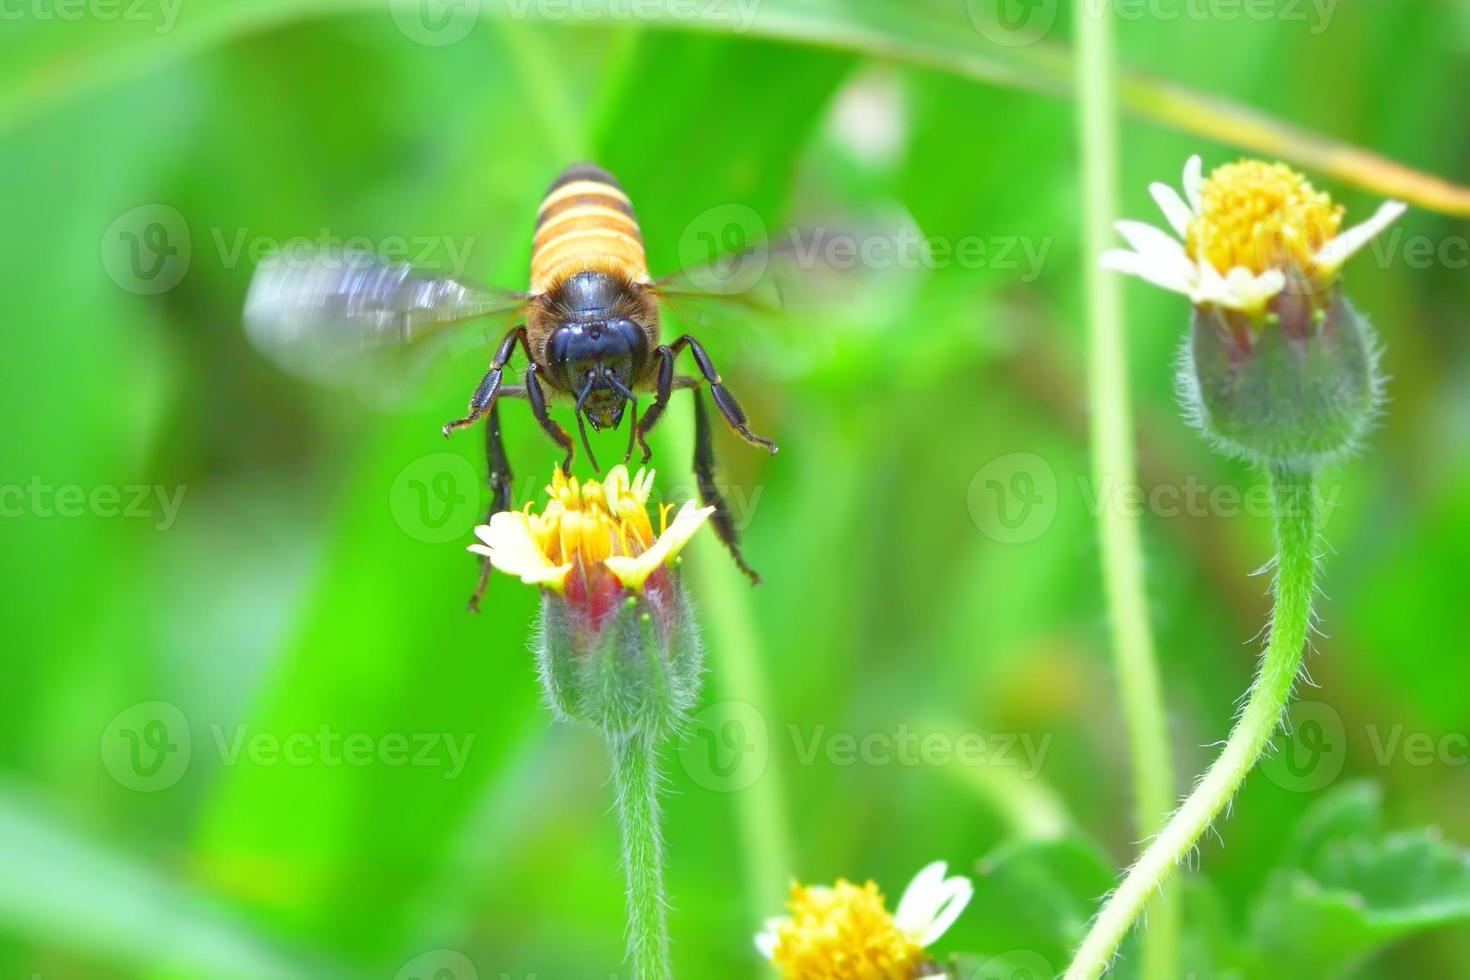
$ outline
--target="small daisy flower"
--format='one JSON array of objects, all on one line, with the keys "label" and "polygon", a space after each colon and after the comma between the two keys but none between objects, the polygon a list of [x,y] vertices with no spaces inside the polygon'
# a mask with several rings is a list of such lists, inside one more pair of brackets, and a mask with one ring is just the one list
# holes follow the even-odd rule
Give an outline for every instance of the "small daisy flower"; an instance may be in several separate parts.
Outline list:
[{"label": "small daisy flower", "polygon": [[581,482],[554,469],[544,508],[496,513],[475,532],[480,541],[467,549],[488,559],[494,568],[538,588],[543,596],[537,658],[549,703],[560,717],[588,722],[610,734],[655,730],[662,734],[679,724],[697,695],[701,667],[698,641],[687,598],[674,566],[678,554],[710,517],[713,508],[686,503],[674,514],[672,504],[658,507],[657,532],[648,512],[654,472],[641,469],[634,477],[621,465],[613,467],[604,480]]},{"label": "small daisy flower", "polygon": [[872,881],[860,886],[841,879],[833,886],[805,886],[793,882],[788,916],[770,919],[754,940],[758,950],[788,980],[906,980],[934,974],[933,963],[924,952],[952,926],[973,896],[973,886],[967,877],[947,875],[947,863],[940,861],[923,868],[907,887],[894,913],[888,913],[883,895]]},{"label": "small daisy flower", "polygon": [[655,471],[642,469],[631,478],[625,465],[613,466],[605,480],[580,482],[555,467],[551,484],[546,489],[549,501],[540,514],[533,513],[530,504],[522,511],[499,512],[475,531],[480,541],[467,549],[488,558],[495,569],[568,597],[569,601],[588,607],[589,614],[601,616],[624,591],[640,593],[651,584],[658,586],[668,566],[714,511],[686,503],[670,522],[671,504],[659,508],[660,533],[654,534],[647,508]]},{"label": "small daisy flower", "polygon": [[1167,184],[1153,183],[1149,189],[1175,235],[1139,221],[1120,221],[1114,226],[1131,248],[1111,250],[1101,257],[1103,267],[1138,277],[1166,289],[1188,296],[1196,306],[1212,306],[1243,313],[1259,324],[1271,303],[1284,291],[1318,296],[1332,285],[1345,262],[1406,211],[1405,203],[1386,201],[1368,221],[1341,231],[1345,210],[1286,164],[1247,160],[1221,166],[1204,178],[1201,158],[1196,154],[1185,163],[1182,196]]}]

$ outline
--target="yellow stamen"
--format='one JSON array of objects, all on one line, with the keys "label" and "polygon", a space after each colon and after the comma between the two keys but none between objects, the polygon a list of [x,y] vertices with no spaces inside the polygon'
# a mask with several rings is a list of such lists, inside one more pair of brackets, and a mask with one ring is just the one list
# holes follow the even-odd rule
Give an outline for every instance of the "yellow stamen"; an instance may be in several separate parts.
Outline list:
[{"label": "yellow stamen", "polygon": [[1192,260],[1202,257],[1223,274],[1236,267],[1244,267],[1257,274],[1270,270],[1315,272],[1315,253],[1338,233],[1345,212],[1342,206],[1334,203],[1329,194],[1316,190],[1306,178],[1282,163],[1246,160],[1217,168],[1202,184],[1200,213],[1187,228],[1186,249]]},{"label": "yellow stamen", "polygon": [[825,980],[911,980],[924,958],[922,947],[896,926],[875,883],[870,881],[861,887],[840,879],[834,887],[809,887],[793,884],[789,908],[792,916],[777,927],[779,941],[774,951],[774,962],[786,980],[821,978]]}]

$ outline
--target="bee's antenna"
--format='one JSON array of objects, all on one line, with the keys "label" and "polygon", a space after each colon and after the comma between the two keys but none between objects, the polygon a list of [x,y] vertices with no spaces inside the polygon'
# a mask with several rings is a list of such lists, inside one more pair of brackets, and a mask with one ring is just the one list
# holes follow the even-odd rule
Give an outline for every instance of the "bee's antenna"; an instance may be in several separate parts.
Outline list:
[{"label": "bee's antenna", "polygon": [[583,409],[585,402],[593,387],[595,380],[594,376],[589,375],[586,382],[579,395],[575,407],[575,412],[582,444],[595,473],[601,472],[587,434]]}]

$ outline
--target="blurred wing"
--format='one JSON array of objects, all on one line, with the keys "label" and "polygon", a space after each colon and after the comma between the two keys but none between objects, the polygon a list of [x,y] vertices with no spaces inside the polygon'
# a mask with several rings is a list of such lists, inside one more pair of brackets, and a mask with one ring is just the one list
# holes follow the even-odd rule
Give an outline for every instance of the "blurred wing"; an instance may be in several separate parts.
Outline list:
[{"label": "blurred wing", "polygon": [[705,263],[692,266],[655,281],[650,288],[679,318],[701,321],[711,318],[727,319],[749,314],[772,317],[786,310],[800,280],[795,251],[791,246],[758,244],[738,251],[715,256]]},{"label": "blurred wing", "polygon": [[509,320],[524,310],[527,300],[523,294],[476,289],[452,279],[415,273],[407,263],[385,263],[363,252],[271,256],[258,267],[247,297],[244,316],[246,333],[253,344],[283,368],[312,379],[332,384],[359,383],[393,360],[403,372],[452,346],[450,340],[464,333],[465,346],[494,342],[485,332],[455,329],[478,320]]}]

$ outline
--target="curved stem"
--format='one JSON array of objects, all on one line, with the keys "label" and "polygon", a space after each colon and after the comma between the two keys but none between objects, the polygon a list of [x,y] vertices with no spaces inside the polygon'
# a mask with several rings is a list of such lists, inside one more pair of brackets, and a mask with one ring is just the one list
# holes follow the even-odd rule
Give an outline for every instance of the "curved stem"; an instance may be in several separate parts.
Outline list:
[{"label": "curved stem", "polygon": [[1316,567],[1316,508],[1311,472],[1272,467],[1269,472],[1276,523],[1276,558],[1275,597],[1268,644],[1244,709],[1221,752],[1197,786],[1128,873],[1094,921],[1065,976],[1067,980],[1092,980],[1104,971],[1147,902],[1230,801],[1266,747],[1288,703],[1300,667],[1312,614],[1311,604]]},{"label": "curved stem", "polygon": [[[1136,476],[1123,328],[1121,279],[1102,270],[1098,259],[1111,242],[1116,211],[1117,127],[1116,71],[1111,20],[1105,7],[1077,0],[1078,60],[1077,85],[1079,139],[1083,158],[1085,284],[1090,324],[1089,383],[1092,410],[1090,440],[1094,486],[1135,486]],[[1110,630],[1110,642],[1130,744],[1134,805],[1134,828],[1140,841],[1156,833],[1175,802],[1169,735],[1147,605],[1138,517],[1119,507],[1103,507],[1099,513],[1098,535]],[[1163,980],[1177,975],[1178,909],[1160,902],[1152,915],[1143,950],[1143,976],[1148,980]]]},{"label": "curved stem", "polygon": [[667,980],[671,975],[668,944],[667,913],[663,881],[663,862],[659,804],[657,798],[659,776],[655,741],[651,735],[609,736],[613,782],[623,839],[623,860],[627,883],[628,931],[628,954],[635,980]]}]

